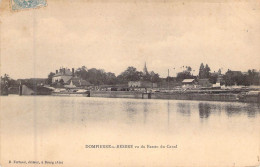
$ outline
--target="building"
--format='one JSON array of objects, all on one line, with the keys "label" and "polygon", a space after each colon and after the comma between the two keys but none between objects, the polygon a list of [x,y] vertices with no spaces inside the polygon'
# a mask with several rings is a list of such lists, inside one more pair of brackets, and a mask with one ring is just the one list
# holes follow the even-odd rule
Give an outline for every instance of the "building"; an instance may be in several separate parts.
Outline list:
[{"label": "building", "polygon": [[52,79],[52,83],[59,82],[60,82],[62,79],[64,83],[67,83],[74,75],[74,69],[73,67],[71,72],[70,69],[64,68],[60,68],[59,71],[57,69],[56,72]]},{"label": "building", "polygon": [[128,87],[141,87],[141,81],[129,81],[128,83]]},{"label": "building", "polygon": [[27,83],[28,84],[23,84],[19,86],[19,95],[50,95],[52,91],[52,90],[43,86],[32,85]]},{"label": "building", "polygon": [[213,88],[219,88],[220,90],[221,86],[220,82],[216,82],[218,83],[212,85]]},{"label": "building", "polygon": [[24,84],[24,83],[32,85],[38,85],[36,86],[43,85],[46,83],[47,78],[30,78],[28,79],[17,79],[17,82],[20,83]]},{"label": "building", "polygon": [[184,79],[182,82],[182,87],[185,88],[194,88],[195,86],[195,79]]},{"label": "building", "polygon": [[157,88],[157,83],[153,83],[148,81],[129,81],[128,83],[128,87],[135,88]]},{"label": "building", "polygon": [[146,62],[145,62],[143,70],[143,74],[145,75],[149,75],[148,68],[147,70]]},{"label": "building", "polygon": [[82,79],[78,77],[73,77],[66,82],[66,83],[68,86],[77,87],[85,87],[92,86],[92,84],[87,81]]}]

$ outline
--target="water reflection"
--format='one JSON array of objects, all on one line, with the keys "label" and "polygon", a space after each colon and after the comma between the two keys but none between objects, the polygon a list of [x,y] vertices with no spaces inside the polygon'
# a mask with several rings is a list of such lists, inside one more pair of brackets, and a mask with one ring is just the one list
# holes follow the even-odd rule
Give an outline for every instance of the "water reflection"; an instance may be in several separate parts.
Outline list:
[{"label": "water reflection", "polygon": [[246,115],[250,118],[255,117],[257,113],[260,113],[260,112],[259,108],[260,109],[258,104],[251,104],[241,103],[237,103],[231,104],[231,103],[227,105],[226,104],[224,109],[226,114],[229,117],[235,116],[243,114],[248,114]]},{"label": "water reflection", "polygon": [[[166,164],[171,164],[180,159],[184,161],[191,162],[195,161],[208,163],[214,161],[214,157],[218,157],[214,164],[219,164],[219,157],[223,157],[223,152],[227,152],[230,150],[237,150],[228,159],[240,160],[239,157],[246,156],[245,160],[258,154],[259,137],[260,123],[259,125],[260,112],[259,105],[255,104],[238,103],[216,102],[183,101],[177,100],[160,100],[117,99],[95,98],[45,97],[8,97],[3,99],[1,107],[1,123],[2,127],[1,132],[5,138],[2,142],[4,147],[3,151],[7,153],[10,149],[18,151],[19,155],[23,155],[25,150],[32,158],[37,155],[36,159],[43,159],[50,154],[54,146],[57,148],[63,148],[60,157],[66,158],[72,154],[79,154],[79,150],[85,150],[80,152],[80,157],[84,157],[87,151],[89,156],[94,155],[100,155],[101,159],[107,158],[107,162],[110,162],[112,158],[107,156],[117,153],[118,158],[122,155],[130,155],[121,161],[129,161],[127,158],[135,156],[141,161],[150,157],[156,160],[162,153],[167,156],[167,160],[172,160]],[[113,144],[142,144],[146,143],[150,144],[178,144],[178,150],[164,149],[165,152],[157,151],[145,151],[147,156],[141,156],[144,152],[137,149],[129,151],[130,150],[118,150],[108,151],[86,150],[81,146],[88,143]],[[231,166],[227,161],[226,166]],[[241,167],[246,163],[241,162]],[[207,155],[207,161],[205,161],[205,155]],[[13,159],[6,156],[5,159]],[[22,156],[17,159],[24,159]],[[163,157],[160,161],[166,160]],[[21,106],[27,106],[22,109]],[[44,150],[45,154],[40,149]]]},{"label": "water reflection", "polygon": [[168,118],[167,116],[168,120],[167,118],[167,124],[169,128],[170,118],[170,104],[168,100],[167,107],[167,114]]},{"label": "water reflection", "polygon": [[147,113],[149,109],[148,106],[149,108],[149,104],[146,102],[144,102],[143,109],[143,115],[144,113],[143,117],[144,115],[143,123],[145,124],[146,123],[147,115],[149,113]]},{"label": "water reflection", "polygon": [[198,107],[199,109],[199,114],[200,118],[208,118],[209,117],[211,112],[211,108],[212,106],[210,104],[206,103],[199,103]]},{"label": "water reflection", "polygon": [[[91,124],[99,125],[100,123],[105,124],[114,123],[119,124],[147,126],[160,125],[164,124],[164,126],[176,125],[180,122],[186,124],[198,118],[201,120],[206,120],[211,117],[217,117],[221,118],[232,117],[254,118],[260,116],[260,109],[258,104],[238,103],[214,102],[183,101],[167,100],[147,100],[125,99],[114,99],[68,98],[63,98],[43,99],[37,98],[37,114],[34,120],[41,121],[44,126],[49,127],[53,125],[57,125],[61,126],[69,124],[83,126],[91,126]],[[28,105],[32,105],[36,103],[31,104],[27,101]]]},{"label": "water reflection", "polygon": [[134,122],[136,118],[135,118],[137,114],[137,105],[134,104],[136,103],[130,102],[125,102],[127,103],[123,103],[123,107],[125,108],[127,115],[128,119],[128,123],[132,123]]},{"label": "water reflection", "polygon": [[190,103],[182,102],[178,103],[177,104],[177,112],[181,113],[183,116],[190,116],[191,112],[191,110],[190,112],[191,108]]}]

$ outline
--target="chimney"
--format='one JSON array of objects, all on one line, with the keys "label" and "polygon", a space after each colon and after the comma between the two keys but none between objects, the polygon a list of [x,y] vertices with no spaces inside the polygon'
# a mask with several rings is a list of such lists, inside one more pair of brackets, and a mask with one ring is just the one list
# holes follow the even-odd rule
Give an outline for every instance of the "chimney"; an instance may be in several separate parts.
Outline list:
[{"label": "chimney", "polygon": [[61,74],[62,70],[60,67],[60,72]]},{"label": "chimney", "polygon": [[74,68],[72,68],[72,75],[74,78]]},{"label": "chimney", "polygon": [[58,70],[56,70],[56,75],[58,72]]},{"label": "chimney", "polygon": [[65,68],[63,68],[63,74],[65,74]]}]

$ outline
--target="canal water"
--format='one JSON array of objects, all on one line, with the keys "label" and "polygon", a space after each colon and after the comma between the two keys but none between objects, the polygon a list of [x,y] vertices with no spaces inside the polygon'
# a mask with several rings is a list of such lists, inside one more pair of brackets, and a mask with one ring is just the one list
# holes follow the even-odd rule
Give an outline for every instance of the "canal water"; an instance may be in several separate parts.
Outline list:
[{"label": "canal water", "polygon": [[[61,166],[65,167],[106,166],[227,166],[255,166],[260,164],[260,111],[259,104],[195,101],[140,99],[93,98],[81,97],[26,96],[25,96],[7,96],[0,99],[1,105],[0,144],[0,165],[5,167],[14,166],[13,161],[26,161],[26,166]],[[132,148],[88,148],[92,145],[110,145],[110,147],[117,147],[117,145],[133,145]],[[44,165],[38,165],[28,164],[31,161],[43,161]],[[61,164],[51,165],[52,161]]]}]

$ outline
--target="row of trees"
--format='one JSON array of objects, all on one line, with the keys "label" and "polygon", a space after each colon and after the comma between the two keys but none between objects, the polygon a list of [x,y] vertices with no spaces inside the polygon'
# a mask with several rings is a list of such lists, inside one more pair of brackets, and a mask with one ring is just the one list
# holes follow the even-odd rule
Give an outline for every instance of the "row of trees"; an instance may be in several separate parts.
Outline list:
[{"label": "row of trees", "polygon": [[[185,79],[210,79],[211,82],[216,82],[218,76],[214,73],[209,72],[212,70],[210,68],[207,63],[204,67],[204,65],[202,62],[199,69],[199,74],[198,76],[194,76],[192,73],[192,71],[195,71],[189,66],[184,66],[186,67],[182,66],[183,70],[184,71],[177,73],[176,81],[183,81]],[[221,70],[219,70],[219,74],[221,74]],[[173,77],[168,77],[171,78]]]},{"label": "row of trees", "polygon": [[17,81],[11,78],[10,77],[8,74],[3,74],[5,75],[1,76],[1,87],[6,86],[9,88],[9,87],[16,86],[19,84]]},{"label": "row of trees", "polygon": [[127,83],[129,81],[147,81],[152,82],[156,83],[154,82],[159,82],[160,80],[159,74],[154,72],[155,71],[150,72],[150,73],[147,71],[143,72],[139,71],[138,72],[136,68],[131,66],[132,67],[129,67],[117,77],[119,82],[123,83]]},{"label": "row of trees", "polygon": [[105,70],[93,68],[89,69],[87,69],[84,65],[76,70],[75,75],[85,80],[86,80],[95,85],[108,84],[113,84],[117,83],[117,79],[114,73],[108,72],[103,71]]},{"label": "row of trees", "polygon": [[201,79],[210,78],[211,75],[210,71],[212,70],[210,68],[207,63],[204,67],[204,65],[202,62],[199,69],[199,78]]},{"label": "row of trees", "polygon": [[225,81],[225,85],[243,85],[247,86],[252,85],[260,85],[260,77],[258,72],[255,71],[257,70],[252,69],[254,70],[248,70],[247,74],[244,74],[238,71],[236,72],[229,70],[226,73],[223,77],[224,81]]},{"label": "row of trees", "polygon": [[[99,85],[106,84],[110,85],[128,83],[128,81],[147,81],[157,83],[163,80],[163,78],[160,78],[159,74],[154,72],[155,71],[148,72],[147,69],[142,72],[137,70],[136,68],[131,66],[117,76],[111,72],[106,72],[103,70],[94,68],[88,69],[84,66],[83,66],[75,70],[75,75],[95,85]],[[250,85],[260,85],[260,78],[259,73],[255,70],[248,70],[248,73],[243,73],[238,71],[234,71],[228,70],[223,76],[220,69],[217,73],[213,72],[212,74],[210,68],[206,63],[205,67],[202,62],[199,69],[199,75],[194,77],[192,73],[192,69],[190,66],[186,66],[183,71],[178,73],[176,78],[171,77],[167,78],[166,77],[167,81],[175,81],[180,82],[186,79],[208,79],[212,84],[216,83],[218,78],[222,78],[222,84],[229,85],[243,85],[247,86]],[[2,87],[5,81],[8,87],[16,87],[20,84],[17,81],[10,78],[6,73],[5,75],[1,77],[1,85]],[[52,77],[56,74],[52,72],[48,76],[46,83],[51,84],[52,82]]]},{"label": "row of trees", "polygon": [[228,86],[235,85],[243,85],[247,86],[252,85],[260,85],[260,79],[259,72],[258,72],[255,70],[248,70],[248,72],[243,74],[242,72],[238,71],[234,71],[228,70],[223,76],[221,73],[221,69],[218,70],[218,72],[211,72],[211,70],[207,63],[204,67],[204,65],[205,64],[201,63],[198,76],[193,76],[191,72],[192,72],[192,68],[190,66],[186,66],[185,70],[182,71],[177,74],[176,81],[181,81],[185,79],[209,79],[209,82],[213,84],[215,84],[219,78],[222,85],[223,84],[224,84]]},{"label": "row of trees", "polygon": [[106,84],[111,85],[119,83],[121,84],[124,83],[128,83],[128,81],[138,81],[140,80],[154,82],[159,82],[160,79],[159,74],[152,71],[152,72],[144,74],[143,72],[139,71],[134,67],[129,67],[119,75],[117,77],[114,73],[108,72],[103,71],[105,70],[93,68],[89,69],[88,69],[84,66],[82,67],[77,69],[75,73],[76,76],[80,77],[85,80],[86,80],[95,85],[97,85]]},{"label": "row of trees", "polygon": [[[126,83],[129,81],[149,81],[154,83],[159,82],[163,79],[158,75],[160,74],[153,72],[155,71],[149,72],[146,70],[143,72],[138,70],[134,67],[131,66],[129,67],[119,75],[117,77],[114,73],[108,72],[103,71],[105,70],[93,68],[87,69],[84,65],[75,71],[75,75],[83,79],[88,81],[92,84],[97,85],[107,84],[109,85]],[[175,81],[180,82],[186,79],[208,79],[213,84],[217,82],[218,78],[221,78],[221,84],[230,85],[247,85],[245,86],[252,85],[259,85],[260,83],[259,73],[255,70],[248,70],[248,74],[242,74],[242,72],[236,72],[229,70],[222,76],[220,68],[217,72],[211,73],[211,70],[207,63],[205,66],[201,63],[198,76],[194,76],[192,73],[193,69],[189,66],[186,66],[183,71],[178,73],[176,78],[169,77],[166,81]],[[51,72],[48,76],[47,83],[51,84],[52,78],[55,74]]]},{"label": "row of trees", "polygon": [[4,74],[4,75],[0,77],[0,81],[1,85],[0,94],[3,95],[8,94],[7,91],[8,93],[8,88],[12,87],[16,87],[16,89],[19,85],[18,81],[11,78],[10,78],[8,74]]}]

